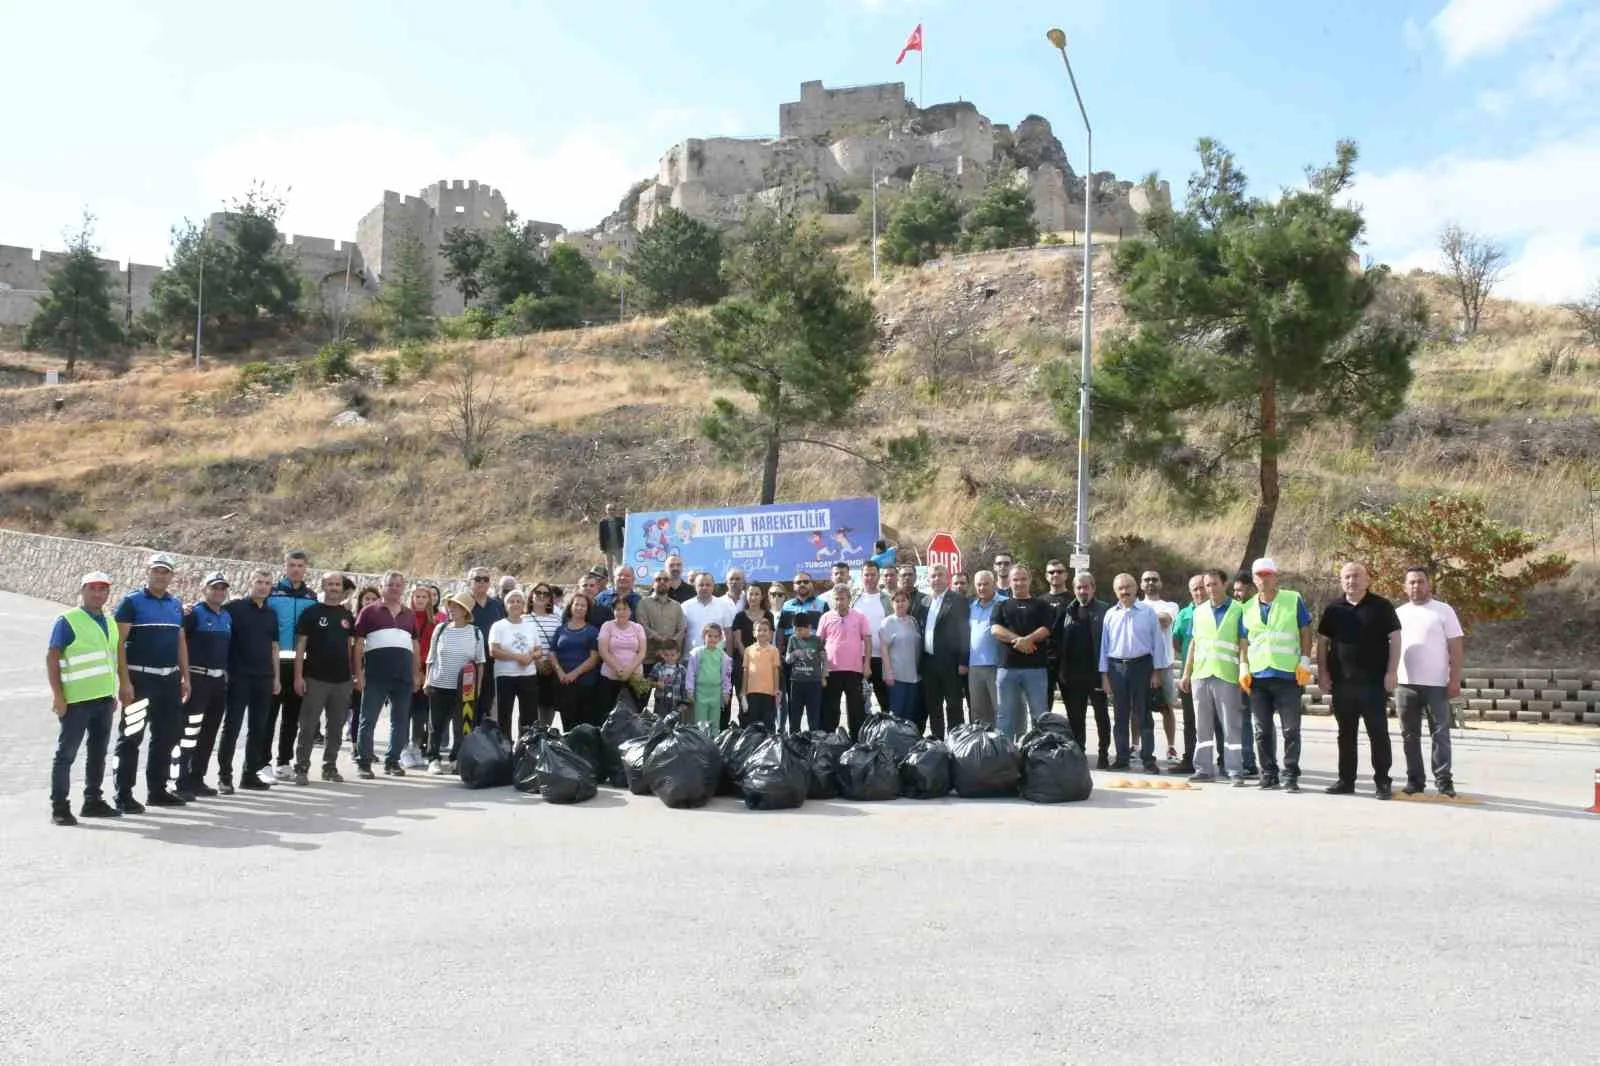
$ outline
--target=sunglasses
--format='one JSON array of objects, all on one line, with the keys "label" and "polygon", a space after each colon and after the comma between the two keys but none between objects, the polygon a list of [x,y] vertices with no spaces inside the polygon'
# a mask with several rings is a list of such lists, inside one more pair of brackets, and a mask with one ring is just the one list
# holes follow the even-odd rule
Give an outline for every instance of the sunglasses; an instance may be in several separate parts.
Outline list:
[{"label": "sunglasses", "polygon": [[533,595],[538,596],[549,596],[552,594],[550,589],[533,589]]},{"label": "sunglasses", "polygon": [[490,581],[489,576],[479,576],[473,578],[473,583],[486,583]]}]

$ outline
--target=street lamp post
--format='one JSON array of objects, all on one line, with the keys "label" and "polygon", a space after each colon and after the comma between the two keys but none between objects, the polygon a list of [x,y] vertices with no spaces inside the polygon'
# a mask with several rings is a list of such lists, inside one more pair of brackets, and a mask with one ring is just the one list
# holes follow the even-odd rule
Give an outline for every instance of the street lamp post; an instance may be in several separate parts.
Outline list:
[{"label": "street lamp post", "polygon": [[1065,33],[1057,27],[1047,32],[1047,39],[1060,53],[1086,130],[1083,288],[1078,443],[1078,462],[1076,494],[1075,552],[1086,555],[1089,549],[1088,517],[1090,408],[1092,361],[1092,269],[1093,241],[1092,237],[1093,205],[1092,128],[1067,55]]},{"label": "street lamp post", "polygon": [[201,358],[202,332],[203,322],[203,289],[205,244],[203,235],[199,244],[198,273],[196,299],[197,306],[196,313],[196,329],[194,358],[196,371],[202,369]]}]

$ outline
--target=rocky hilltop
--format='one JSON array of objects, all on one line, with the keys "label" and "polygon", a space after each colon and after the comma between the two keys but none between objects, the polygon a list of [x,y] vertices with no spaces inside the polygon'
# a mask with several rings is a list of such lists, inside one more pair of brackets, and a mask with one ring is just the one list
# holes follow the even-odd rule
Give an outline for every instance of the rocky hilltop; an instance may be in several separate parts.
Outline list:
[{"label": "rocky hilltop", "polygon": [[[825,214],[842,215],[877,183],[881,189],[904,186],[921,170],[944,175],[963,197],[979,194],[992,180],[1025,182],[1035,205],[1035,220],[1043,232],[1083,229],[1085,185],[1045,118],[1030,114],[1013,129],[981,114],[973,103],[961,101],[919,108],[907,100],[903,82],[831,89],[816,81],[802,84],[799,100],[780,105],[778,138],[690,138],[675,145],[662,157],[657,175],[633,187],[616,212],[592,230],[562,236],[593,254],[611,245],[626,254],[633,239],[670,206],[713,225],[735,225],[757,204],[812,204]],[[1095,173],[1094,230],[1113,234],[1138,230],[1141,218],[1157,203],[1170,203],[1168,183],[1135,184],[1106,171]]]}]

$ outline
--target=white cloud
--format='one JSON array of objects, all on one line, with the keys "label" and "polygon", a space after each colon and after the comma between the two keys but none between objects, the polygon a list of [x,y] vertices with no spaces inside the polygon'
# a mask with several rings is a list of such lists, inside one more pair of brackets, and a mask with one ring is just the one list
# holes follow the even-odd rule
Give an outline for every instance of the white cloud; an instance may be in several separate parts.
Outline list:
[{"label": "white cloud", "polygon": [[1565,0],[1450,0],[1430,21],[1430,25],[1442,48],[1447,65],[1456,66],[1475,56],[1496,53],[1562,6]]},{"label": "white cloud", "polygon": [[522,218],[557,222],[573,230],[589,227],[611,212],[634,181],[657,174],[659,157],[675,142],[738,123],[733,113],[667,107],[642,117],[626,130],[602,124],[578,124],[549,141],[507,132],[472,136],[350,124],[260,134],[232,143],[208,156],[197,169],[204,202],[214,205],[241,194],[255,180],[286,193],[287,206],[281,227],[287,232],[342,239],[354,238],[357,221],[390,190],[409,195],[441,179],[475,179],[495,186]]},{"label": "white cloud", "polygon": [[1592,175],[1600,172],[1600,126],[1573,136],[1546,140],[1517,155],[1502,157],[1444,156],[1414,167],[1359,177],[1351,197],[1363,206],[1368,224],[1368,242],[1375,255],[1401,269],[1439,266],[1434,246],[1439,230],[1450,221],[1505,243],[1514,251],[1501,292],[1508,297],[1553,302],[1574,297],[1589,289],[1600,274],[1600,199],[1593,195]]}]

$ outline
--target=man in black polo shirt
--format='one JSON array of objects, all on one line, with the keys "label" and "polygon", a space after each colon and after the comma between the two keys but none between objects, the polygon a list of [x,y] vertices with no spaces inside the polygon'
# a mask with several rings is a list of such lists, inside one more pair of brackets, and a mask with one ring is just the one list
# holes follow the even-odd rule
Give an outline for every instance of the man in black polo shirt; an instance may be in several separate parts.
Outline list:
[{"label": "man in black polo shirt", "polygon": [[1401,623],[1391,602],[1368,591],[1370,579],[1365,565],[1352,561],[1341,568],[1340,581],[1345,595],[1324,607],[1319,624],[1318,665],[1321,683],[1329,689],[1338,732],[1338,774],[1336,783],[1325,790],[1330,794],[1354,794],[1357,769],[1357,724],[1364,724],[1369,739],[1377,799],[1392,799],[1390,772],[1392,758],[1386,713],[1386,697],[1396,689],[1401,647]]},{"label": "man in black polo shirt", "polygon": [[1025,566],[1012,565],[1008,570],[1012,596],[995,607],[991,631],[1000,644],[1000,664],[997,674],[997,730],[1017,738],[1029,728],[1029,717],[1036,721],[1048,711],[1048,651],[1058,612],[1051,604],[1031,596],[1031,573]]},{"label": "man in black polo shirt", "polygon": [[270,573],[262,569],[251,573],[248,596],[230,601],[225,607],[232,620],[229,663],[229,709],[221,740],[219,790],[224,794],[233,793],[233,756],[242,720],[248,722],[244,772],[238,786],[249,791],[269,789],[268,770],[272,754],[272,721],[273,699],[281,689],[279,662],[279,615],[266,603],[274,582]]},{"label": "man in black polo shirt", "polygon": [[[1046,561],[1045,574],[1049,589],[1037,597],[1042,601],[1048,603],[1056,610],[1057,616],[1055,628],[1059,628],[1062,614],[1075,597],[1069,586],[1068,572],[1065,564],[1058,557]],[[1059,686],[1060,650],[1058,642],[1053,639],[1047,651],[1047,683],[1046,706],[1052,706],[1055,689]]]}]

